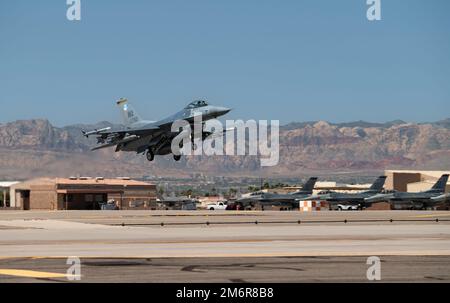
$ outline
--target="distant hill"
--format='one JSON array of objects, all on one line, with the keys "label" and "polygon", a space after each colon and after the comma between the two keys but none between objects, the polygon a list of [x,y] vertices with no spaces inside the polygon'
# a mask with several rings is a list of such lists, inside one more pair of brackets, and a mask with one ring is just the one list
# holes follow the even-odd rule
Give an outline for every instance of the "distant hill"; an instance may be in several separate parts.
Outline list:
[{"label": "distant hill", "polygon": [[[401,120],[396,120],[384,123],[376,123],[359,120],[359,121],[350,122],[338,123],[328,123],[331,125],[339,127],[360,127],[364,128],[371,127],[384,128],[388,128],[392,126],[401,124],[405,124],[407,123]],[[284,130],[290,130],[304,127],[307,125],[312,125],[318,122],[319,121],[311,121],[309,122],[293,122],[286,125],[282,127]]]},{"label": "distant hill", "polygon": [[432,123],[434,125],[442,127],[449,129],[450,129],[450,118],[449,118],[442,120]]},{"label": "distant hill", "polygon": [[116,128],[121,126],[105,122],[92,125],[72,125],[60,128],[52,125],[46,120],[28,120],[16,121],[0,125],[0,179],[21,179],[39,176],[62,176],[77,175],[100,176],[126,176],[139,177],[145,175],[154,175],[187,176],[194,172],[203,172],[209,174],[236,175],[261,175],[292,176],[317,171],[378,171],[387,168],[405,168],[450,169],[450,118],[438,122],[414,124],[401,121],[395,121],[384,123],[373,123],[361,121],[334,124],[323,121],[290,123],[280,128],[280,162],[278,166],[261,169],[256,156],[188,157],[177,163],[170,157],[158,157],[154,163],[147,162],[143,156],[130,153],[115,153],[113,148],[93,152],[89,149],[95,145],[95,138],[86,139],[81,133],[82,129],[110,127]]}]

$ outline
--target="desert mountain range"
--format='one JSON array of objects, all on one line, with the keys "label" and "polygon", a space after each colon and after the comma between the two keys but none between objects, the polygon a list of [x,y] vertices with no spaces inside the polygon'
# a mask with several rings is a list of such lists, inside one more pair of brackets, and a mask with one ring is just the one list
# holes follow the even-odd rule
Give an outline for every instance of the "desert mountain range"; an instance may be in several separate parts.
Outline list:
[{"label": "desert mountain range", "polygon": [[280,161],[278,166],[261,168],[257,156],[192,156],[184,158],[179,162],[174,162],[171,156],[159,157],[152,163],[147,162],[144,156],[131,153],[115,153],[113,148],[93,152],[89,149],[95,145],[95,138],[87,139],[81,135],[81,130],[110,126],[118,127],[105,121],[94,125],[74,125],[63,127],[55,127],[49,121],[42,119],[16,121],[0,125],[0,179],[23,179],[41,176],[120,176],[141,177],[147,175],[176,176],[186,176],[193,172],[200,172],[213,175],[263,175],[292,176],[317,171],[379,171],[393,168],[416,169],[434,169],[439,170],[450,169],[450,119],[429,123],[407,123],[403,121],[394,121],[386,123],[372,123],[361,121],[337,124],[320,121],[293,123],[280,127]]}]

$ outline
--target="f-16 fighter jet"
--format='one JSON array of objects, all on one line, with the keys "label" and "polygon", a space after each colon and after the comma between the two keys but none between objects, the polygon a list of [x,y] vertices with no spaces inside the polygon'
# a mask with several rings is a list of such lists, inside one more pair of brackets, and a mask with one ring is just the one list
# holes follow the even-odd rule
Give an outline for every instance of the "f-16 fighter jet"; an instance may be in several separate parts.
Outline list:
[{"label": "f-16 fighter jet", "polygon": [[251,193],[247,197],[242,197],[235,202],[244,205],[257,203],[261,205],[277,205],[286,206],[290,208],[294,208],[298,207],[298,201],[303,199],[312,194],[315,184],[317,180],[317,177],[311,177],[303,186],[300,190],[290,193],[286,194],[282,194],[266,192],[262,192],[262,191]]},{"label": "f-16 fighter jet", "polygon": [[[98,129],[90,131],[82,131],[86,137],[92,136],[96,136],[98,146],[91,149],[94,150],[115,146],[115,151],[135,152],[139,154],[146,154],[148,161],[153,161],[155,155],[166,155],[172,153],[171,145],[172,141],[180,132],[172,132],[171,127],[175,121],[184,120],[188,122],[193,128],[194,121],[194,117],[200,117],[203,123],[208,120],[217,118],[228,113],[231,109],[223,107],[209,105],[205,100],[198,100],[190,103],[182,110],[166,118],[156,121],[142,120],[126,99],[121,99],[116,102],[122,113],[125,128],[117,130],[111,130],[111,128]],[[212,132],[202,131],[201,135],[203,140],[212,135]],[[182,155],[174,155],[174,160],[179,161]]]},{"label": "f-16 fighter jet", "polygon": [[323,191],[311,196],[306,198],[305,200],[322,200],[326,201],[331,205],[346,203],[347,204],[357,205],[361,208],[366,207],[365,198],[370,197],[381,192],[383,188],[386,178],[386,176],[379,176],[374,182],[368,190],[358,193],[341,193],[333,191]]},{"label": "f-16 fighter jet", "polygon": [[449,199],[449,195],[445,194],[445,190],[449,175],[444,173],[435,184],[429,190],[420,192],[402,192],[396,191],[389,193],[382,193],[365,198],[365,203],[373,203],[377,202],[386,201],[390,203],[395,206],[395,205],[399,206],[404,205],[408,206],[413,209],[427,209],[425,208],[436,206],[437,204],[444,203]]}]

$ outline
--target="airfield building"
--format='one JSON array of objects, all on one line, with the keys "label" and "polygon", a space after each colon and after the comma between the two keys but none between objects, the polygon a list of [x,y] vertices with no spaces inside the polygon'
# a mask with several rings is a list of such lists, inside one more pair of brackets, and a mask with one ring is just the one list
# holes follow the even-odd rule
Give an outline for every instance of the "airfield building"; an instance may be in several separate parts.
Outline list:
[{"label": "airfield building", "polygon": [[[411,170],[386,170],[385,175],[387,176],[385,185],[385,189],[390,190],[394,190],[406,192],[415,192],[424,191],[430,189],[437,180],[444,174],[450,174],[450,171],[433,171]],[[450,180],[446,186],[446,192],[450,192]]]},{"label": "airfield building", "polygon": [[35,179],[19,183],[11,186],[10,191],[10,206],[17,209],[30,210],[95,210],[102,209],[107,204],[109,209],[156,209],[156,186],[150,183],[132,180],[128,178],[107,179],[101,178],[74,177],[72,178],[59,178],[49,179],[45,178]]},{"label": "airfield building", "polygon": [[6,181],[4,182],[0,182],[0,208],[6,208],[10,207],[10,187],[16,184],[20,182],[14,181]]}]

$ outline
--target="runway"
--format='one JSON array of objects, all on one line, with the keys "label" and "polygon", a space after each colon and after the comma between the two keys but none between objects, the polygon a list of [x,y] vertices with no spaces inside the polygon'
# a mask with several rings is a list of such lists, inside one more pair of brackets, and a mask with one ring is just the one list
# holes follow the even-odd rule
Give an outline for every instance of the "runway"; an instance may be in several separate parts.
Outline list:
[{"label": "runway", "polygon": [[[207,282],[215,279],[221,282],[246,281],[282,282],[311,281],[357,281],[365,278],[367,256],[378,256],[390,265],[386,275],[394,281],[448,281],[450,272],[450,225],[448,212],[428,211],[381,211],[304,213],[296,212],[248,212],[204,211],[184,212],[120,211],[92,212],[86,211],[52,212],[0,212],[0,281],[27,281],[35,278],[19,274],[24,270],[58,274],[61,268],[67,268],[65,261],[69,255],[81,258],[87,281],[121,280],[133,282],[144,281],[157,282],[157,276],[164,281],[185,282]],[[190,266],[195,266],[191,272],[182,269]],[[139,275],[131,276],[133,266]],[[361,269],[365,275],[360,276]]]},{"label": "runway", "polygon": [[255,221],[264,222],[282,221],[289,222],[297,222],[297,220],[308,221],[327,221],[332,224],[332,221],[357,220],[413,220],[436,219],[450,220],[450,212],[444,211],[335,211],[310,212],[288,211],[185,211],[142,211],[138,210],[118,211],[0,211],[0,221],[19,220],[53,220],[86,223],[109,224],[154,224],[158,225],[161,223],[169,224],[174,223],[181,224],[225,222],[247,222],[254,223]]},{"label": "runway", "polygon": [[[366,257],[350,257],[287,257],[253,258],[156,258],[111,259],[107,258],[98,259],[86,258],[81,259],[81,279],[77,282],[104,282],[109,283],[126,282],[161,283],[239,283],[320,282],[368,282],[366,275],[367,268]],[[383,256],[381,260],[381,282],[450,282],[450,258],[446,256]],[[0,283],[31,282],[68,282],[64,276],[68,268],[65,259],[39,259],[17,258],[9,260],[0,260]],[[13,275],[1,275],[4,269],[25,269],[33,272],[46,273],[40,277],[20,277]]]}]

